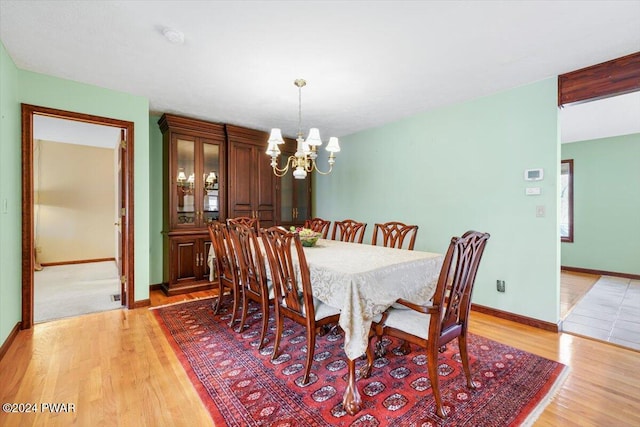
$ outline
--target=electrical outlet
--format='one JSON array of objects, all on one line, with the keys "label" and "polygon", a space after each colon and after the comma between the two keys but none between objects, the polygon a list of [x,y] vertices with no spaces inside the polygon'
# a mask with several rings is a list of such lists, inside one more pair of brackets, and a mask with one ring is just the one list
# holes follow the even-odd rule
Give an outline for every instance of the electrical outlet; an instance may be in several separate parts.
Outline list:
[{"label": "electrical outlet", "polygon": [[505,281],[503,280],[498,280],[496,281],[497,291],[500,292],[505,292]]}]

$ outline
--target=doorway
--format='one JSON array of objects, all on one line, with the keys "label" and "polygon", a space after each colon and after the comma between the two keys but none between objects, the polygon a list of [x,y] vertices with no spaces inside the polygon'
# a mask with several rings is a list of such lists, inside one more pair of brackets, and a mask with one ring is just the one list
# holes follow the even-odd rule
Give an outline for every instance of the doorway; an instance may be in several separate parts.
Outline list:
[{"label": "doorway", "polygon": [[36,211],[34,203],[34,121],[42,117],[69,120],[76,122],[105,126],[120,130],[120,144],[116,147],[118,171],[116,175],[120,178],[116,187],[115,203],[118,207],[119,218],[118,237],[113,237],[117,241],[116,260],[120,284],[121,305],[130,308],[134,308],[133,214],[133,123],[131,122],[24,104],[22,108],[22,162],[23,176],[22,189],[23,203],[22,207],[23,213],[22,229],[23,235],[22,264],[22,329],[28,329],[34,324],[34,271],[37,266],[35,237]]},{"label": "doorway", "polygon": [[[570,166],[562,174],[569,174],[569,182],[573,183],[574,167],[576,171],[575,183],[581,182],[575,196],[570,185],[570,195],[562,200],[570,205],[568,212],[572,211],[575,200],[577,228],[573,230],[571,214],[561,225],[561,301],[574,300],[570,307],[561,306],[562,331],[605,341],[640,350],[640,319],[637,314],[640,303],[639,283],[633,255],[629,250],[638,231],[632,209],[626,208],[625,199],[633,199],[634,193],[626,191],[629,181],[623,172],[627,170],[635,170],[634,155],[627,153],[629,144],[636,140],[627,138],[640,132],[637,119],[640,106],[640,68],[640,52],[630,55],[560,75],[558,79],[558,105],[561,109],[561,162]],[[617,197],[617,189],[623,189],[623,197]]]}]

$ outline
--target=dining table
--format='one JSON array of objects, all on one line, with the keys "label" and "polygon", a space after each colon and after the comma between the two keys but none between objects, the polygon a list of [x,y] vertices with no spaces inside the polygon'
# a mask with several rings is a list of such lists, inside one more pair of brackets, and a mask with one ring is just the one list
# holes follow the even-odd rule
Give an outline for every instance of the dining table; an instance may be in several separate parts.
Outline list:
[{"label": "dining table", "polygon": [[[343,398],[343,407],[348,414],[355,415],[361,408],[361,399],[357,386],[356,360],[366,352],[369,341],[369,332],[373,319],[382,313],[401,298],[420,304],[427,304],[434,294],[444,257],[442,254],[415,250],[408,250],[365,244],[319,239],[313,247],[304,247],[305,256],[309,268],[313,295],[321,301],[340,310],[339,325],[344,333],[344,351],[347,358],[349,372],[347,385]],[[211,264],[212,255],[208,258]]]},{"label": "dining table", "polygon": [[304,247],[305,257],[309,266],[313,295],[321,301],[340,310],[339,324],[344,333],[344,351],[348,361],[348,382],[343,398],[343,406],[346,412],[353,416],[361,409],[361,399],[357,386],[356,360],[366,352],[369,341],[369,332],[373,319],[391,306],[399,298],[406,299],[418,304],[426,304],[433,296],[444,257],[442,254],[421,251],[390,248],[374,245],[319,239],[314,247]]}]

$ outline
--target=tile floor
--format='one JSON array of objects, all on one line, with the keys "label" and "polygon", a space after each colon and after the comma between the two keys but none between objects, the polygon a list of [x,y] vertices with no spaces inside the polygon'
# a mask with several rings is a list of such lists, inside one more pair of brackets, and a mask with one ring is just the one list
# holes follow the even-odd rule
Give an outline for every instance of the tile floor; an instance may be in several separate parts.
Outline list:
[{"label": "tile floor", "polygon": [[602,276],[566,317],[562,324],[563,332],[573,333],[613,343],[640,351],[640,281],[610,276]]}]

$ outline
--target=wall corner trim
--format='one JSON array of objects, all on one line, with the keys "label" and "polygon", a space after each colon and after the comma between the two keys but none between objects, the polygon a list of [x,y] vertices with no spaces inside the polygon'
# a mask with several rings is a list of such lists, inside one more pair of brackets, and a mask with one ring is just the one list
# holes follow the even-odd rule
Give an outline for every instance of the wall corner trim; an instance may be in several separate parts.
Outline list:
[{"label": "wall corner trim", "polygon": [[22,323],[21,322],[17,322],[15,326],[12,329],[4,342],[0,347],[0,360],[1,360],[9,349],[12,344],[17,336],[21,328]]},{"label": "wall corner trim", "polygon": [[135,301],[134,304],[133,308],[135,309],[140,308],[149,307],[151,304],[150,299],[142,299],[144,300]]},{"label": "wall corner trim", "polygon": [[554,323],[544,321],[496,309],[476,304],[472,304],[471,309],[479,312],[518,323],[557,333],[560,331],[560,327],[558,323],[554,324]]}]

